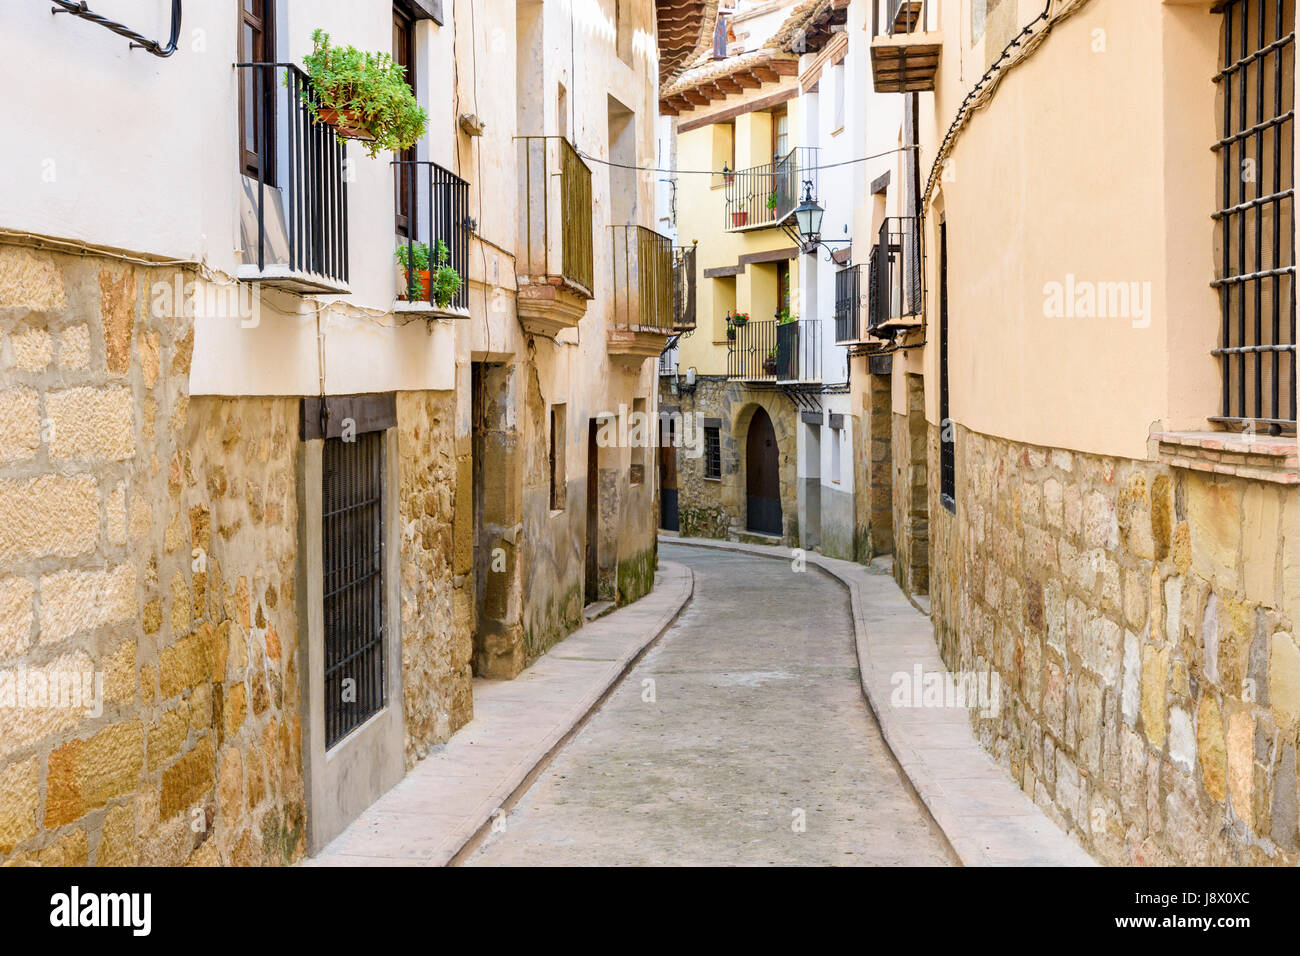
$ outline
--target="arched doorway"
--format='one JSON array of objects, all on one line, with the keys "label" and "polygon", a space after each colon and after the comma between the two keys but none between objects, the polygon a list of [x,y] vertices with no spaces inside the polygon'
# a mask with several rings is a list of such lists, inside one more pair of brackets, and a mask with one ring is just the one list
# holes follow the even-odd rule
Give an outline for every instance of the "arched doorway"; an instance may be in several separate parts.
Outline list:
[{"label": "arched doorway", "polygon": [[746,501],[748,530],[780,536],[782,532],[782,517],[780,496],[778,447],[772,422],[765,409],[758,408],[750,421],[746,443]]}]

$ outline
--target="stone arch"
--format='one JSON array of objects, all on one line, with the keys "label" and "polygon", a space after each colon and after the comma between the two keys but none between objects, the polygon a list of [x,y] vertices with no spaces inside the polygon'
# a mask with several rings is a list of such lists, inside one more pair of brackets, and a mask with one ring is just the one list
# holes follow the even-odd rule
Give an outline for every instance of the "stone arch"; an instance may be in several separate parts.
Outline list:
[{"label": "stone arch", "polygon": [[746,463],[749,429],[756,411],[761,407],[771,419],[778,449],[778,471],[784,543],[791,544],[798,542],[797,499],[797,438],[796,434],[797,412],[793,404],[779,392],[766,393],[751,391],[735,404],[730,425],[730,431],[735,443],[734,467],[729,474],[731,499],[739,503],[738,522],[740,532],[745,531],[746,479]]}]

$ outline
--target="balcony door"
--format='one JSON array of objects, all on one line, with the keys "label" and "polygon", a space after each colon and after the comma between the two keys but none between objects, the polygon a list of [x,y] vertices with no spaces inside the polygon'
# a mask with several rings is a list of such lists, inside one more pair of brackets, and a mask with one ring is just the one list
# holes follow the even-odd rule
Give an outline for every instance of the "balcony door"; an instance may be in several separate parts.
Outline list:
[{"label": "balcony door", "polygon": [[[395,187],[396,232],[399,236],[406,237],[412,234],[412,226],[417,201],[416,168],[413,164],[417,158],[417,149],[413,146],[398,153],[396,158],[405,164],[396,166]],[[393,6],[393,58],[395,63],[405,69],[405,79],[412,92],[416,91],[416,64],[414,35],[414,20],[400,6]]]},{"label": "balcony door", "polygon": [[[275,108],[276,70],[267,69],[244,69],[239,71],[239,134],[241,172],[275,186]],[[274,63],[274,0],[240,0],[239,47],[239,61],[246,63]]]}]

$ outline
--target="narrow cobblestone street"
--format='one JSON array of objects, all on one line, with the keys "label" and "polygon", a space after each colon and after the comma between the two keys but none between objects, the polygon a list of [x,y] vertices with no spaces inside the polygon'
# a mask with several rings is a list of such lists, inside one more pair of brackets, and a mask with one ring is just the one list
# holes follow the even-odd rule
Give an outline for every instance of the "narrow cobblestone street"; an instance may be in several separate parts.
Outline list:
[{"label": "narrow cobblestone street", "polygon": [[[689,565],[696,574],[695,597],[676,623],[619,686],[509,813],[503,830],[493,833],[465,862],[470,865],[803,864],[944,864],[951,859],[941,836],[903,782],[863,699],[858,679],[847,596],[836,583],[812,569],[800,574],[773,560],[665,544],[660,557]],[[796,826],[801,809],[807,827]]]}]

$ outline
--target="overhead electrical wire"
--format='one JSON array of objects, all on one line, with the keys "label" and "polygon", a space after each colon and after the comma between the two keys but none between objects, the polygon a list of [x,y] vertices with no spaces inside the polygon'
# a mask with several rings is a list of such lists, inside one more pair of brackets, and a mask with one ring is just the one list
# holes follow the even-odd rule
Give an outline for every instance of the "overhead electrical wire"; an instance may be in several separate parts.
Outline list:
[{"label": "overhead electrical wire", "polygon": [[[578,149],[579,156],[585,160],[616,168],[656,173],[669,173],[679,175],[731,175],[744,170],[686,170],[619,163],[592,156]],[[802,167],[803,171],[810,172],[846,166],[881,158],[898,153],[918,150],[919,146],[907,145],[875,154],[823,165]]]}]

